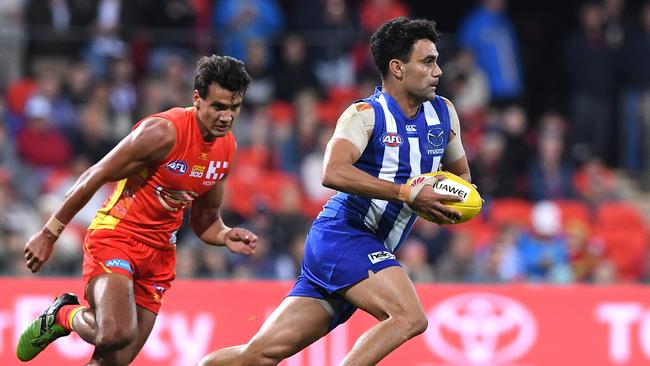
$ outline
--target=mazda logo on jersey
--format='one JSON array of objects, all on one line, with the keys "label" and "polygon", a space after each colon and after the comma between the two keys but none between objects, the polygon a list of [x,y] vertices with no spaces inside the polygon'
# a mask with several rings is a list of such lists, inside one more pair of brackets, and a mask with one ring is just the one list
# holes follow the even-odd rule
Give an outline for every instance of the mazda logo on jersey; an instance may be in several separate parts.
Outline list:
[{"label": "mazda logo on jersey", "polygon": [[402,145],[403,141],[402,137],[396,133],[388,132],[386,133],[385,133],[381,136],[380,140],[382,144],[388,147],[396,147]]},{"label": "mazda logo on jersey", "polygon": [[441,146],[444,142],[444,132],[441,128],[435,127],[436,128],[429,129],[427,135],[427,139],[433,146],[437,147]]}]

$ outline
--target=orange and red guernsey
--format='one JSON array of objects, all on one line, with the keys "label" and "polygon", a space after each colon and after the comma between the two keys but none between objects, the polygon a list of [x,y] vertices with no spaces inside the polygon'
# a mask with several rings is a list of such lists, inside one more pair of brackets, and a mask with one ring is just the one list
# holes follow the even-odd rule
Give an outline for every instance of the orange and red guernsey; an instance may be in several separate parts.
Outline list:
[{"label": "orange and red guernsey", "polygon": [[235,138],[231,131],[225,136],[208,142],[203,139],[195,115],[195,108],[189,108],[176,108],[144,118],[158,117],[166,119],[173,123],[176,129],[176,142],[173,148],[159,165],[152,166],[118,182],[117,186],[98,212],[89,229],[109,229],[127,233],[136,240],[157,247],[166,247],[176,244],[176,230],[181,226],[184,209],[197,197],[205,193],[227,175],[231,167],[236,145]]}]

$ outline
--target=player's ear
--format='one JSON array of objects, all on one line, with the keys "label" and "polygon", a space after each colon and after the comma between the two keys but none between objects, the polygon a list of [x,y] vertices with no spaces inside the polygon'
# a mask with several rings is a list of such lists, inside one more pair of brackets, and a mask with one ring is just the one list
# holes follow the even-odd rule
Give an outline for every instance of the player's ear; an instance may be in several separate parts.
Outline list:
[{"label": "player's ear", "polygon": [[403,76],[403,64],[400,60],[396,59],[391,59],[389,63],[389,72],[398,80],[402,80]]},{"label": "player's ear", "polygon": [[197,109],[199,109],[200,101],[199,102],[200,96],[197,90],[194,90],[193,95],[193,106]]}]

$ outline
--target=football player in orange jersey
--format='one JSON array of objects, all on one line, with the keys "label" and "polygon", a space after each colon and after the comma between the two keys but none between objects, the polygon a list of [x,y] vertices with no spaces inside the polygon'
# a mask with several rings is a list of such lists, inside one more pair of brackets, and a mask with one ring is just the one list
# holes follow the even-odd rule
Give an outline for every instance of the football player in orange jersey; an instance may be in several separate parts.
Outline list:
[{"label": "football player in orange jersey", "polygon": [[248,230],[226,226],[220,216],[224,180],[230,171],[236,144],[231,129],[239,113],[244,94],[251,79],[242,62],[231,57],[213,55],[199,60],[194,81],[193,107],[172,109],[145,118],[103,159],[83,173],[68,193],[63,203],[43,228],[29,239],[24,250],[27,267],[34,273],[39,271],[49,258],[55,242],[67,224],[101,186],[109,182],[118,182],[114,192],[106,201],[89,228],[84,241],[83,276],[88,307],[79,305],[77,297],[71,294],[62,295],[24,330],[19,340],[16,356],[23,361],[31,360],[56,339],[73,331],[97,348],[87,365],[127,365],[135,358],[151,332],[164,294],[174,277],[176,231],[181,224],[184,208],[191,207],[190,225],[196,235],[209,245],[225,246],[234,253],[249,255],[255,251],[257,236]]}]

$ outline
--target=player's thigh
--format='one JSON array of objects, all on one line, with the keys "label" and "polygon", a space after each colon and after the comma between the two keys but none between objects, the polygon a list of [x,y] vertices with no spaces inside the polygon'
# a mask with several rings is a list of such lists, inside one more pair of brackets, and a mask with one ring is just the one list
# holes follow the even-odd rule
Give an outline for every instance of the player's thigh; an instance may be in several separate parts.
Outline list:
[{"label": "player's thigh", "polygon": [[248,353],[262,352],[266,356],[278,359],[286,358],[298,352],[328,333],[332,317],[318,300],[308,297],[288,296],[269,317],[258,332],[250,341],[246,347]]},{"label": "player's thigh", "polygon": [[131,343],[124,348],[117,351],[101,353],[103,354],[96,353],[93,358],[99,359],[99,365],[129,365],[136,357],[146,342],[151,332],[156,320],[157,316],[156,314],[148,310],[138,306],[137,309],[137,329],[135,337]]},{"label": "player's thigh", "polygon": [[136,305],[135,305],[133,285],[131,278],[122,274],[112,273],[105,273],[92,278],[89,282],[86,288],[86,297],[95,311],[95,320],[98,328],[98,332],[109,331],[113,331],[119,329],[131,331],[135,331],[137,322]]},{"label": "player's thigh", "polygon": [[417,315],[423,314],[422,306],[419,300],[414,287],[406,272],[399,266],[392,266],[376,272],[369,271],[369,277],[339,292],[347,300],[355,306],[369,313],[379,320],[383,320],[389,317],[401,316],[406,314]]}]

